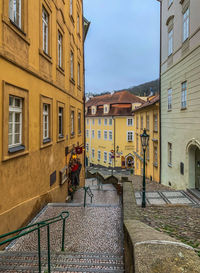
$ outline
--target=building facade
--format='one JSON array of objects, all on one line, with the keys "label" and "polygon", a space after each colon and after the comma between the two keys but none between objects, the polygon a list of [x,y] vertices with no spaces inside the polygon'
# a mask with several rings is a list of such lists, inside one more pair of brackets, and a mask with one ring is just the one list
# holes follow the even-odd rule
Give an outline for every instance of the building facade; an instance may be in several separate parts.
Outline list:
[{"label": "building facade", "polygon": [[[0,5],[1,18],[0,23],[0,79],[1,83],[0,102],[0,182],[1,186],[0,197],[0,216],[1,222],[0,233],[7,232],[24,224],[44,206],[49,202],[63,202],[66,198],[68,186],[65,177],[66,168],[69,162],[70,152],[75,147],[84,145],[84,130],[83,126],[84,114],[84,106],[83,102],[84,92],[84,50],[83,43],[84,39],[83,26],[83,5],[81,0],[64,1],[34,0],[1,0]],[[81,186],[84,182],[84,168],[81,170]],[[78,155],[83,163],[83,155]]]},{"label": "building facade", "polygon": [[179,189],[193,188],[200,189],[200,124],[198,120],[200,113],[200,26],[200,19],[199,15],[200,5],[200,1],[196,0],[185,0],[177,1],[161,0],[162,11],[161,18],[161,86],[161,145],[162,149],[161,164],[161,180],[162,184],[168,185],[174,188]]},{"label": "building facade", "polygon": [[143,175],[143,151],[141,143],[141,139],[140,135],[142,134],[144,129],[146,129],[146,131],[149,136],[149,144],[146,150],[146,169],[145,173],[147,178],[156,182],[160,182],[160,147],[159,116],[159,95],[153,96],[148,98],[147,102],[137,108],[133,111],[134,117],[135,123],[134,121],[135,143],[134,149],[135,161],[135,175]]},{"label": "building facade", "polygon": [[128,92],[129,91],[122,91],[112,94],[108,94],[91,98],[86,104],[86,165],[99,165],[107,167],[132,168],[134,165],[134,156],[133,152],[135,143],[134,122],[134,118],[132,115],[132,111],[136,106],[140,106],[144,101]]}]

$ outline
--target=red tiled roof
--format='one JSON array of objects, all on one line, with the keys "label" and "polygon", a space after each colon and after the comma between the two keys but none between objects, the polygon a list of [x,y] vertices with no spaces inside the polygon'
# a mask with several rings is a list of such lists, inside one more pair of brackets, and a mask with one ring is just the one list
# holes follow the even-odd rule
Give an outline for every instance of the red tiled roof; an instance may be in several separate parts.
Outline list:
[{"label": "red tiled roof", "polygon": [[134,112],[135,112],[142,109],[152,105],[155,104],[155,103],[160,101],[160,96],[158,95],[154,96],[153,96],[149,98],[148,99],[145,103],[140,106],[135,108],[133,111]]}]

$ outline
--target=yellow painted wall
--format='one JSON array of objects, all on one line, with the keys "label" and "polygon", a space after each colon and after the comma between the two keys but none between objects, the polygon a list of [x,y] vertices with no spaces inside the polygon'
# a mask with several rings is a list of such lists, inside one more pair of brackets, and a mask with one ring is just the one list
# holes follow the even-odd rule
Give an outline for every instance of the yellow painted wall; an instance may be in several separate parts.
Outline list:
[{"label": "yellow painted wall", "polygon": [[[141,140],[140,136],[143,132],[143,129],[147,127],[147,123],[146,118],[148,114],[149,118],[149,130],[147,130],[147,134],[149,134],[149,158],[146,151],[146,177],[150,179],[152,176],[152,180],[158,182],[160,181],[160,144],[159,121],[159,103],[155,104],[141,109],[135,112],[134,113],[134,118],[135,120],[134,125],[134,129],[136,134],[135,139],[135,148],[134,152],[136,161],[135,164],[135,174],[138,175],[143,175],[143,161],[140,159],[143,159],[143,156],[141,144]],[[158,130],[156,131],[155,132],[154,123],[154,115],[157,114],[158,119],[157,126]],[[158,147],[157,148],[157,163],[156,165],[154,151],[154,146]],[[142,129],[141,126],[141,117],[143,117],[143,127]],[[137,117],[138,119],[138,129],[137,126]],[[138,139],[138,145],[137,142],[137,137]]]},{"label": "yellow painted wall", "polygon": [[[8,0],[3,0],[0,4],[0,10],[3,20],[0,21],[0,63],[0,80],[1,84],[0,101],[0,182],[1,186],[0,197],[0,217],[1,221],[0,234],[14,229],[25,224],[45,205],[49,202],[64,202],[67,195],[67,182],[60,186],[59,181],[59,172],[69,161],[70,153],[66,158],[65,153],[66,146],[70,150],[73,145],[84,144],[84,135],[83,120],[84,116],[83,101],[84,92],[83,57],[82,9],[82,1],[74,1],[73,20],[69,14],[69,1],[38,1],[32,0],[26,1],[25,10],[29,13],[23,13],[25,25],[22,32],[10,22],[8,15]],[[28,106],[25,114],[27,122],[23,122],[23,136],[25,144],[25,150],[11,154],[8,153],[7,139],[8,135],[8,96],[18,94],[26,94],[22,105]],[[42,129],[42,116],[41,98],[51,100],[51,142],[45,145],[41,143]],[[43,4],[50,14],[50,31],[49,36],[50,56],[46,56],[43,51],[41,39],[42,29],[41,25],[42,21],[41,13]],[[57,66],[57,37],[58,29],[63,31],[63,70]],[[58,103],[62,103],[64,107],[64,135],[63,139],[58,139]],[[70,78],[70,50],[74,51],[74,82]],[[70,132],[71,127],[70,114],[72,108],[75,112],[75,136],[71,136]],[[81,68],[81,80],[79,87],[77,83],[77,64],[79,60]],[[50,187],[50,174],[56,170],[56,182]],[[78,135],[78,112],[81,112],[81,133]],[[77,34],[77,12],[80,16],[80,35]],[[84,186],[84,167],[81,172],[81,186]],[[84,165],[84,156],[80,155],[81,160]]]}]

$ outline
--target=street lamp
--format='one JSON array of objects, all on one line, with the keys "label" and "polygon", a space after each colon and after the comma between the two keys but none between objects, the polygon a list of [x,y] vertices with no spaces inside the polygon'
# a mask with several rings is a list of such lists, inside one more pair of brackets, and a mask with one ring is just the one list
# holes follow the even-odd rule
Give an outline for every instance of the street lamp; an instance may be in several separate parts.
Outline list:
[{"label": "street lamp", "polygon": [[145,188],[145,154],[147,146],[148,146],[149,136],[146,132],[146,129],[144,129],[143,134],[140,135],[141,139],[141,142],[143,150],[143,156],[144,154],[143,159],[143,182],[142,197],[142,208],[145,208],[146,207],[146,203]]}]

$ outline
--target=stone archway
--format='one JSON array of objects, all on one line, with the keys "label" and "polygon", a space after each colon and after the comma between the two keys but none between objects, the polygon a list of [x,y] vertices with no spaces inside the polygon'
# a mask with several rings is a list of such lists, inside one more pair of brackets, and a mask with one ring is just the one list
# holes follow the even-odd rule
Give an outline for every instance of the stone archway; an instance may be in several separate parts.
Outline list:
[{"label": "stone archway", "polygon": [[126,156],[125,157],[125,167],[128,168],[133,168],[134,167],[135,159],[134,161],[134,157],[131,153]]},{"label": "stone archway", "polygon": [[192,139],[188,144],[186,148],[186,149],[188,156],[188,161],[189,175],[188,179],[189,183],[189,188],[194,188],[200,190],[200,143],[198,140],[194,139]]}]

